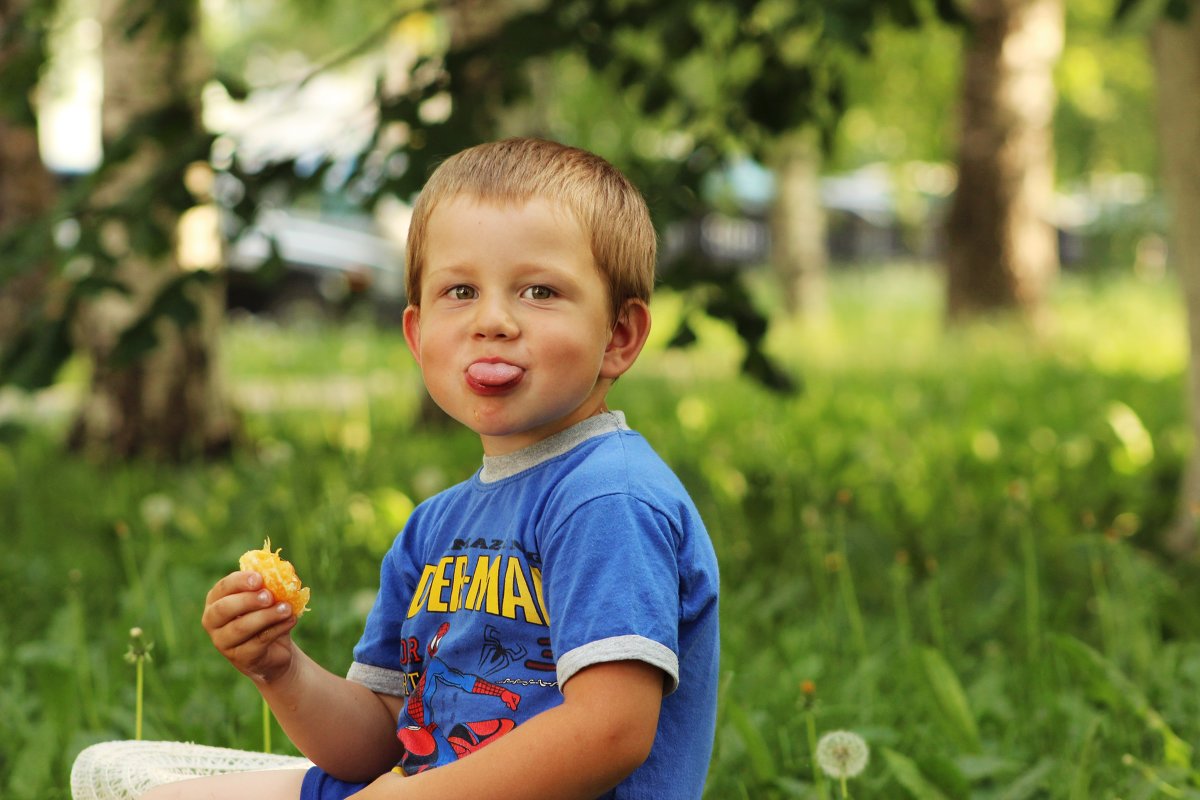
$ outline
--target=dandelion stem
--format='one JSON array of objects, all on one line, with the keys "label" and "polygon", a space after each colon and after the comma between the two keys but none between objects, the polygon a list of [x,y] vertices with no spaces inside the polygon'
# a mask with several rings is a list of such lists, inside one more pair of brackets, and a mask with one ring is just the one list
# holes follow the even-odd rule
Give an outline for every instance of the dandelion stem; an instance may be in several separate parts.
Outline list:
[{"label": "dandelion stem", "polygon": [[262,720],[263,742],[263,752],[268,753],[272,752],[271,737],[271,715],[270,708],[265,698],[262,700]]},{"label": "dandelion stem", "polygon": [[140,568],[137,555],[134,550],[131,530],[125,522],[121,521],[116,524],[115,529],[119,553],[123,567],[128,577],[128,583],[134,596],[135,607],[139,613],[144,613],[147,605],[145,587]]},{"label": "dandelion stem", "polygon": [[1082,747],[1076,759],[1076,766],[1075,773],[1067,800],[1085,800],[1089,795],[1093,759],[1095,753],[1097,736],[1100,726],[1100,716],[1094,716],[1087,729]]},{"label": "dandelion stem", "polygon": [[847,777],[843,775],[840,779],[841,791],[841,795],[843,800],[847,800],[849,797],[848,786],[848,782]]},{"label": "dandelion stem", "polygon": [[135,721],[135,739],[139,741],[142,739],[143,724],[144,672],[144,658],[139,658],[136,663]]},{"label": "dandelion stem", "polygon": [[144,676],[145,662],[151,659],[152,643],[145,640],[144,631],[139,627],[135,627],[130,630],[130,643],[124,659],[135,667],[135,740],[142,740],[144,699]]},{"label": "dandelion stem", "polygon": [[1112,620],[1112,600],[1106,576],[1106,565],[1102,557],[1104,552],[1099,549],[1102,545],[1088,547],[1089,564],[1097,608],[1097,614],[1099,622],[1102,650],[1110,659],[1115,656],[1114,648],[1118,640]]},{"label": "dandelion stem", "polygon": [[828,582],[828,571],[824,568],[826,548],[825,533],[818,515],[814,509],[807,509],[801,513],[806,525],[804,537],[809,549],[809,560],[812,571],[812,585],[817,597],[817,605],[821,612],[818,616],[822,633],[826,641],[832,643],[834,636],[829,620],[831,615],[829,611],[831,604],[829,599]]},{"label": "dandelion stem", "polygon": [[911,614],[908,602],[908,589],[910,582],[906,563],[902,563],[898,558],[891,571],[893,594],[893,603],[897,619],[897,626],[902,649],[906,652],[911,651],[912,639],[912,623]]},{"label": "dandelion stem", "polygon": [[817,788],[820,800],[828,800],[828,795],[823,776],[816,754],[817,748],[817,738],[815,716],[811,710],[806,710],[805,715],[814,783]]},{"label": "dandelion stem", "polygon": [[1021,529],[1021,544],[1024,563],[1024,578],[1026,625],[1030,663],[1037,663],[1040,653],[1040,596],[1038,582],[1037,555],[1033,532],[1029,524],[1022,524]]},{"label": "dandelion stem", "polygon": [[75,655],[75,667],[74,674],[81,705],[89,723],[94,729],[101,726],[101,717],[96,698],[101,694],[97,689],[96,676],[87,640],[86,617],[83,607],[80,587],[83,576],[79,570],[71,570],[69,574],[68,604]]},{"label": "dandelion stem", "polygon": [[942,612],[942,602],[940,590],[940,576],[936,571],[929,577],[927,599],[927,609],[929,620],[930,634],[936,649],[942,652],[947,652],[947,642],[944,618]]},{"label": "dandelion stem", "polygon": [[869,656],[866,640],[864,623],[847,554],[843,524],[839,521],[837,536],[837,541],[839,561],[837,574],[838,584],[854,636],[854,640],[860,657],[865,659]]}]

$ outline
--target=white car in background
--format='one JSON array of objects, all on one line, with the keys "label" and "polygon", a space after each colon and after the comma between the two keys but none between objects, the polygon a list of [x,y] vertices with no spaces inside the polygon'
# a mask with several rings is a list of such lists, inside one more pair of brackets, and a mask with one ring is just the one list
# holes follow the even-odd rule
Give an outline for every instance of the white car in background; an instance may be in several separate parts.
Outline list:
[{"label": "white car in background", "polygon": [[[385,235],[371,218],[364,215],[327,216],[293,209],[266,209],[230,243],[227,258],[230,306],[257,313],[294,312],[300,306],[309,306],[316,311],[342,311],[361,302],[369,303],[383,318],[393,319],[404,306],[404,248]],[[278,262],[272,263],[272,254],[278,254]]]}]

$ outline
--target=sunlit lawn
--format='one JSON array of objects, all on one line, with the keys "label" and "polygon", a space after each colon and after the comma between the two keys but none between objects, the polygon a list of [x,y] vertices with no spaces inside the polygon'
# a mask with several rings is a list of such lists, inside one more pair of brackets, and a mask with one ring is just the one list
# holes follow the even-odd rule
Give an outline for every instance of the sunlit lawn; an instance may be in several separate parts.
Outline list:
[{"label": "sunlit lawn", "polygon": [[[1181,302],[1172,281],[1063,279],[1050,316],[1035,333],[1002,323],[945,331],[936,273],[915,267],[845,272],[835,279],[829,320],[774,324],[769,349],[804,386],[793,396],[775,395],[738,376],[739,344],[727,328],[697,320],[700,342],[686,351],[665,349],[686,299],[665,294],[655,302],[655,337],[635,371],[620,380],[611,398],[681,474],[709,524],[723,568],[723,682],[720,720],[708,797],[818,797],[837,788],[813,771],[809,734],[843,727],[863,734],[872,748],[871,763],[849,786],[854,798],[1200,797],[1194,745],[1200,742],[1200,618],[1194,567],[1162,557],[1157,543],[1173,512],[1175,483],[1189,444],[1182,387],[1186,350]],[[344,670],[370,599],[380,556],[414,503],[474,470],[479,445],[467,431],[419,427],[420,380],[398,332],[364,323],[289,325],[242,319],[229,324],[222,357],[245,416],[247,442],[230,462],[171,469],[137,464],[98,469],[60,456],[53,438],[61,423],[8,424],[0,451],[0,525],[8,552],[0,567],[0,794],[6,798],[63,798],[71,758],[88,742],[134,735],[134,672],[123,660],[129,628],[140,625],[156,645],[147,675],[145,736],[251,748],[262,747],[258,696],[208,645],[197,621],[206,588],[266,535],[284,548],[313,589],[312,609],[295,636],[335,673]],[[755,288],[767,308],[774,302],[769,281]],[[808,702],[800,687],[806,679],[817,688]]]}]

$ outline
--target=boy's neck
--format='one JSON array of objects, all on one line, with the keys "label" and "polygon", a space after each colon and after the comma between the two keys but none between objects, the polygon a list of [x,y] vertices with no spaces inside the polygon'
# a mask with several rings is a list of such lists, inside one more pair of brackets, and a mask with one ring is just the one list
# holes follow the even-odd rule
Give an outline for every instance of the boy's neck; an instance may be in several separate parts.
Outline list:
[{"label": "boy's neck", "polygon": [[581,443],[591,438],[620,430],[629,430],[623,411],[610,411],[605,406],[597,413],[568,428],[514,452],[497,456],[484,456],[482,469],[478,475],[483,483],[491,483],[517,474],[569,451]]}]

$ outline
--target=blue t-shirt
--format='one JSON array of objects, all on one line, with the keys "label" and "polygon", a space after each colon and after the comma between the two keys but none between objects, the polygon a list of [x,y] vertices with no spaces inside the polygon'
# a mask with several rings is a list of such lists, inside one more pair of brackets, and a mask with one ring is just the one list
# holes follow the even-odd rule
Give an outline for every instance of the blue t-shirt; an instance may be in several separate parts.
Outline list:
[{"label": "blue t-shirt", "polygon": [[487,458],[474,477],[425,501],[415,511],[383,561],[380,590],[347,676],[377,691],[408,697],[396,730],[406,752],[399,766],[409,774],[453,762],[563,700],[560,687],[582,668],[614,660],[640,660],[660,668],[666,677],[656,738],[649,759],[606,797],[663,800],[700,797],[705,782],[715,727],[719,648],[717,564],[711,542],[695,507],[677,478],[618,411],[591,418],[516,454]]}]

